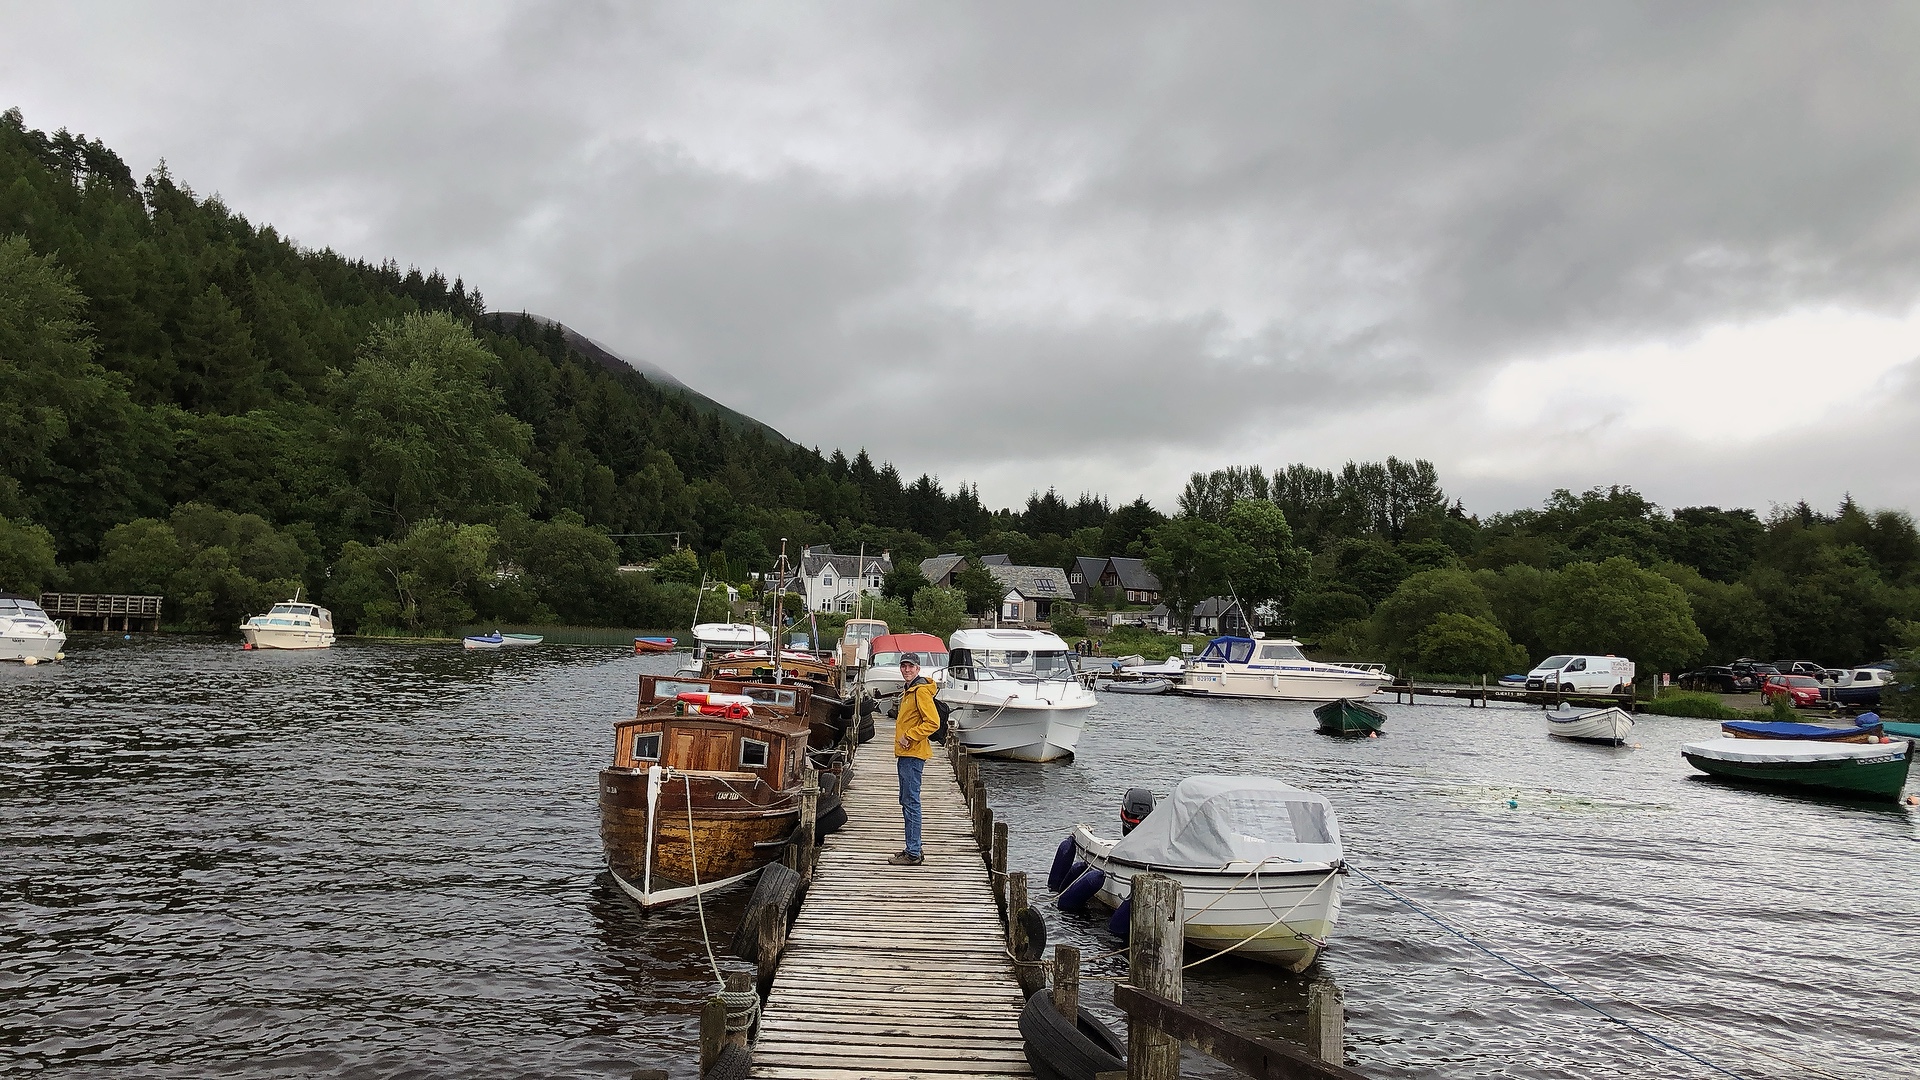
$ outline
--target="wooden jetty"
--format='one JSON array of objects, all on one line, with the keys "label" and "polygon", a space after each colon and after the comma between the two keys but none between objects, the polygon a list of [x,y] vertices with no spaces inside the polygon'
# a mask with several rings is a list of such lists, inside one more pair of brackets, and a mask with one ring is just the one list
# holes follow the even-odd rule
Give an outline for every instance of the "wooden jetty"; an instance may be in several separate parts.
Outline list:
[{"label": "wooden jetty", "polygon": [[[854,785],[843,798],[849,822],[817,852],[804,904],[784,943],[752,1053],[752,1076],[776,1080],[916,1080],[1032,1076],[1022,1049],[1019,1016],[1025,999],[1005,940],[1000,905],[979,840],[983,798],[970,807],[947,755],[936,753],[928,763],[922,787],[924,865],[892,867],[886,861],[904,847],[890,722],[881,718]],[[1004,827],[987,826],[993,858],[1004,868]]]},{"label": "wooden jetty", "polygon": [[163,597],[150,595],[41,593],[40,606],[51,617],[65,621],[70,629],[83,630],[158,631],[160,624]]},{"label": "wooden jetty", "polygon": [[1396,704],[1421,704],[1419,697],[1428,697],[1464,700],[1469,706],[1483,707],[1492,701],[1534,704],[1544,707],[1556,707],[1562,704],[1599,707],[1617,706],[1631,713],[1637,711],[1637,697],[1630,688],[1626,694],[1564,693],[1557,690],[1530,690],[1505,687],[1487,683],[1483,677],[1478,683],[1419,683],[1401,679],[1380,688],[1379,693],[1393,695]]}]

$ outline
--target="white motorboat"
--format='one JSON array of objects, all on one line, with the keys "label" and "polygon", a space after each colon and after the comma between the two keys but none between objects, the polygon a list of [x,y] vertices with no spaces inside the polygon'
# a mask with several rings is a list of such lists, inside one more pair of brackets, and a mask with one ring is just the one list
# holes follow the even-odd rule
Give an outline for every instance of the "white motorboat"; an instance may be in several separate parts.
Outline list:
[{"label": "white motorboat", "polygon": [[38,663],[62,658],[66,636],[57,622],[47,615],[37,602],[27,597],[0,592],[0,660]]},{"label": "white motorboat", "polygon": [[881,620],[861,618],[848,619],[843,628],[841,640],[842,647],[850,645],[854,648],[851,667],[871,663],[872,643],[876,638],[888,635],[890,631],[888,624]]},{"label": "white motorboat", "polygon": [[1129,898],[1134,874],[1149,872],[1173,877],[1182,887],[1186,942],[1208,952],[1227,952],[1301,971],[1314,961],[1339,919],[1344,862],[1337,817],[1326,798],[1264,776],[1196,776],[1184,780],[1155,806],[1144,788],[1128,793],[1128,805],[1139,798],[1153,808],[1128,829],[1135,811],[1123,807],[1123,835],[1118,841],[1097,837],[1087,825],[1079,825],[1058,854],[1049,884],[1061,889],[1060,905],[1073,906],[1095,897],[1116,909]]},{"label": "white motorboat", "polygon": [[971,629],[957,631],[951,639],[946,677],[936,697],[951,707],[950,725],[960,743],[974,753],[1039,763],[1072,755],[1088,713],[1097,702],[1092,690],[1082,685],[1065,642],[1050,632],[1014,629]]},{"label": "white motorboat", "polygon": [[900,694],[904,685],[899,668],[901,656],[911,653],[917,657],[921,675],[939,686],[945,682],[949,656],[947,644],[936,636],[923,633],[885,634],[871,640],[870,664],[862,676],[869,693],[878,699]]},{"label": "white motorboat", "polygon": [[505,643],[504,636],[496,631],[487,635],[466,636],[463,640],[463,648],[470,651],[488,651],[501,649]]},{"label": "white motorboat", "polygon": [[767,630],[753,624],[730,623],[703,623],[692,626],[692,632],[697,642],[706,648],[730,651],[770,644],[771,636]]},{"label": "white motorboat", "polygon": [[1189,665],[1175,688],[1180,693],[1212,696],[1301,701],[1329,701],[1343,699],[1364,699],[1392,680],[1384,671],[1354,666],[1322,663],[1306,659],[1298,641],[1291,639],[1259,639],[1225,636],[1216,638]]},{"label": "white motorboat", "polygon": [[274,605],[268,613],[251,617],[240,628],[248,645],[256,649],[309,649],[330,648],[336,639],[330,611],[314,604],[300,601],[297,594],[294,599]]},{"label": "white motorboat", "polygon": [[1584,710],[1560,709],[1546,712],[1550,734],[1556,737],[1579,741],[1624,745],[1631,733],[1634,719],[1618,706]]}]

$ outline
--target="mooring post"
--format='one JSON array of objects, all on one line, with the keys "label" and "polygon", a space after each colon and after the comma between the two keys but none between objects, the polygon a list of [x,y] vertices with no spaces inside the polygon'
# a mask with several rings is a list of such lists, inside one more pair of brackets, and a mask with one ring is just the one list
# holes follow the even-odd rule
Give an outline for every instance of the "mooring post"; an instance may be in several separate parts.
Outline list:
[{"label": "mooring post", "polygon": [[[979,801],[974,820],[976,845],[991,866],[990,852],[994,819],[994,811],[983,797]],[[995,895],[998,900],[999,894],[996,890]]]},{"label": "mooring post", "polygon": [[[755,991],[754,976],[748,972],[727,972],[724,977],[724,985],[727,993],[742,994]],[[725,1037],[725,1042],[744,1047],[748,1045],[749,1032],[744,1024],[740,1031],[727,1030]],[[761,941],[766,942],[766,933],[763,929]]]},{"label": "mooring post", "polygon": [[803,840],[797,855],[799,865],[795,868],[804,883],[811,883],[817,843],[815,837],[817,822],[818,799],[821,792],[818,771],[810,764],[803,768],[799,813],[799,824],[795,834]]},{"label": "mooring post", "polygon": [[699,1033],[700,1047],[700,1071],[702,1075],[709,1071],[717,1060],[726,1041],[727,1007],[723,998],[716,994],[707,999],[701,1013]]},{"label": "mooring post", "polygon": [[767,910],[761,918],[758,929],[758,969],[757,988],[764,998],[771,992],[772,984],[786,936],[786,918],[779,911]]},{"label": "mooring post", "polygon": [[1316,982],[1309,988],[1308,1009],[1308,1047],[1323,1060],[1334,1065],[1344,1065],[1344,1011],[1343,998],[1337,986],[1329,982]]},{"label": "mooring post", "polygon": [[1022,871],[1006,875],[1006,925],[1009,948],[1015,957],[1023,959],[1027,937],[1016,914],[1028,905],[1026,874]]},{"label": "mooring post", "polygon": [[1080,952],[1075,946],[1059,945],[1055,947],[1052,993],[1052,1000],[1057,1012],[1071,1024],[1077,1023],[1079,1004],[1079,984]]},{"label": "mooring post", "polygon": [[[1179,883],[1157,873],[1134,875],[1131,886],[1129,981],[1133,986],[1176,1002],[1182,1002],[1182,963],[1184,947],[1183,895]],[[1143,1023],[1129,1021],[1128,1080],[1179,1080],[1180,1043],[1175,1037]]]},{"label": "mooring post", "polygon": [[990,875],[996,900],[1000,902],[1004,918],[1011,920],[1018,908],[1026,906],[1023,895],[1020,903],[1015,904],[1007,886],[1008,828],[1007,822],[993,822],[990,861]]}]

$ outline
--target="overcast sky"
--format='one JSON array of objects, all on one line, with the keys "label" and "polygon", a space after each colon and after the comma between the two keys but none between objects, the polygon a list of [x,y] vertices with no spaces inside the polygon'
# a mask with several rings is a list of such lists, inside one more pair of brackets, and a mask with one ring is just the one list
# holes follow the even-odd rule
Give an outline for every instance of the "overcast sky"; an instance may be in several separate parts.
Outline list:
[{"label": "overcast sky", "polygon": [[310,246],[443,270],[481,288],[493,309],[537,311],[648,362],[809,445],[868,448],[908,473],[979,482],[989,504],[1019,503],[1035,487],[1170,502],[1189,471],[1237,464],[1427,456],[1473,512],[1536,505],[1550,488],[1627,483],[1665,506],[1838,502],[1920,507],[1920,5],[1682,4],[833,5],[23,5],[0,2],[0,107],[19,105],[31,126],[100,136],[142,173],[164,156],[177,179]]}]

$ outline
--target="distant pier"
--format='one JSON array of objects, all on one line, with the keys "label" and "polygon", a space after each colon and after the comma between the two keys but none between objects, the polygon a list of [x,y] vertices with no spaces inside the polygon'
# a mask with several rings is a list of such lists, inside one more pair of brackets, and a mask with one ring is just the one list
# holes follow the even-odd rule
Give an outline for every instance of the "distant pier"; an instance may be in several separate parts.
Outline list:
[{"label": "distant pier", "polygon": [[40,606],[52,618],[63,621],[70,630],[124,631],[156,631],[160,628],[163,597],[151,595],[110,594],[44,593],[40,596]]}]

